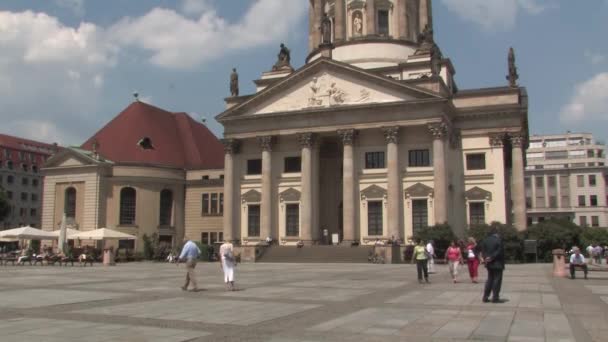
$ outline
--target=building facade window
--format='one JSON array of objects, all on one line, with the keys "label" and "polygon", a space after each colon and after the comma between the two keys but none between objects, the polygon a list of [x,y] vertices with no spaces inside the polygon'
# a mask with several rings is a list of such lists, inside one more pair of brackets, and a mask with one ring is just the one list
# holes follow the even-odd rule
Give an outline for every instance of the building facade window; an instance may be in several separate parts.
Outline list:
[{"label": "building facade window", "polygon": [[21,200],[23,201],[27,201],[28,199],[28,194],[24,192],[22,192],[21,195]]},{"label": "building facade window", "polygon": [[6,165],[9,170],[12,170],[14,166],[13,167],[13,162],[9,160],[9,161],[6,162]]},{"label": "building facade window", "polygon": [[594,187],[596,186],[596,176],[594,175],[589,175],[589,186]]},{"label": "building facade window", "polygon": [[583,187],[585,186],[584,175],[578,175],[577,178],[577,187]]},{"label": "building facade window", "polygon": [[260,205],[248,205],[248,222],[247,226],[248,230],[248,237],[260,237]]},{"label": "building facade window", "polygon": [[286,235],[289,237],[295,237],[299,236],[299,204],[288,204],[285,206],[286,212]]},{"label": "building facade window", "polygon": [[77,192],[75,188],[74,187],[70,187],[65,190],[64,209],[67,218],[75,219],[76,215],[76,202]]},{"label": "building facade window", "polygon": [[415,232],[428,227],[428,209],[427,200],[426,199],[422,200],[412,200],[412,221],[413,231]]},{"label": "building facade window", "polygon": [[13,199],[13,192],[11,191],[7,191],[6,194],[7,194],[7,198],[10,200],[11,199]]},{"label": "building facade window", "polygon": [[32,202],[37,202],[38,200],[38,195],[34,193],[31,193],[30,196]]},{"label": "building facade window", "polygon": [[366,152],[365,155],[365,168],[368,169],[381,169],[385,168],[385,153],[383,152]]},{"label": "building facade window", "polygon": [[160,202],[159,221],[159,225],[164,226],[170,226],[172,218],[173,200],[173,195],[172,191],[168,189],[163,189],[160,194]]},{"label": "building facade window", "polygon": [[223,204],[224,198],[223,193],[202,193],[202,216],[217,215],[223,215]]},{"label": "building facade window", "polygon": [[556,208],[558,207],[557,198],[556,196],[549,196],[549,207],[552,208]]},{"label": "building facade window", "polygon": [[378,34],[382,36],[389,36],[389,11],[387,10],[380,10],[377,12],[378,28]]},{"label": "building facade window", "polygon": [[597,196],[595,195],[590,195],[590,206],[594,207],[598,206]]},{"label": "building facade window", "polygon": [[287,173],[296,173],[301,172],[301,157],[286,157],[284,160],[284,172]]},{"label": "building facade window", "polygon": [[210,206],[210,212],[215,214],[218,213],[218,194],[216,193],[211,193],[210,199],[211,197]]},{"label": "building facade window", "polygon": [[565,176],[560,176],[560,187],[561,203],[561,207],[569,207],[571,206],[570,202],[569,181],[569,177],[564,175]]},{"label": "building facade window", "polygon": [[136,221],[136,190],[131,187],[126,187],[121,190],[120,195],[120,212],[119,225],[134,225]]},{"label": "building facade window", "polygon": [[466,156],[466,160],[467,170],[485,170],[486,167],[485,162],[485,154],[483,153],[477,153],[473,154],[467,154]]},{"label": "building facade window", "polygon": [[579,223],[581,227],[586,227],[587,225],[587,217],[585,216],[580,216],[579,219]]},{"label": "building facade window", "polygon": [[409,153],[408,157],[409,163],[407,164],[411,167],[426,167],[430,166],[430,153],[428,149],[423,149],[425,150],[410,150]]},{"label": "building facade window", "polygon": [[368,213],[368,236],[381,236],[383,233],[383,218],[382,205],[383,205],[382,201],[367,201]]},{"label": "building facade window", "polygon": [[206,215],[210,214],[210,210],[209,205],[210,194],[206,193],[203,193],[202,196],[202,215]]},{"label": "building facade window", "polygon": [[25,177],[23,177],[22,180],[22,185],[25,186],[29,185],[29,179]]},{"label": "building facade window", "polygon": [[599,227],[599,216],[591,216],[591,226],[594,227]]},{"label": "building facade window", "polygon": [[39,183],[38,179],[32,179],[32,185],[33,187],[37,187],[39,184]]},{"label": "building facade window", "polygon": [[35,215],[36,217],[37,211],[35,208],[33,208],[31,209],[30,210],[30,216],[34,217]]},{"label": "building facade window", "polygon": [[261,175],[262,169],[262,160],[260,159],[249,159],[251,160],[247,160],[247,175]]},{"label": "building facade window", "polygon": [[10,175],[8,175],[7,178],[7,183],[9,184],[13,184],[14,182],[14,176]]},{"label": "building facade window", "polygon": [[469,205],[469,221],[470,225],[486,224],[485,223],[485,206],[484,202],[470,202]]},{"label": "building facade window", "polygon": [[583,195],[579,195],[578,198],[578,205],[579,207],[583,207],[586,206],[585,196]]}]

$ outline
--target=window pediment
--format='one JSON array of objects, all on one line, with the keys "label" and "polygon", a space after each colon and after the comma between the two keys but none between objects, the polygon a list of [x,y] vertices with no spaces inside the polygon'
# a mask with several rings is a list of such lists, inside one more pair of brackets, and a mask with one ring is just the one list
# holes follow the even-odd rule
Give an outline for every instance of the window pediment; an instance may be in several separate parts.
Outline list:
[{"label": "window pediment", "polygon": [[255,190],[252,189],[247,192],[243,194],[242,193],[241,199],[243,203],[252,203],[261,202],[261,194],[259,191]]},{"label": "window pediment", "polygon": [[290,188],[280,193],[280,201],[283,202],[287,201],[289,202],[293,202],[300,201],[301,193],[297,190],[293,188]]},{"label": "window pediment", "polygon": [[362,201],[363,200],[372,199],[384,199],[387,195],[387,190],[376,185],[371,185],[365,189],[360,192]]},{"label": "window pediment", "polygon": [[404,192],[406,198],[411,197],[432,197],[434,192],[433,188],[428,186],[421,183],[417,183],[405,189]]},{"label": "window pediment", "polygon": [[492,199],[492,193],[481,188],[476,186],[465,192],[465,198],[468,200],[486,200],[491,201]]},{"label": "window pediment", "polygon": [[348,5],[348,9],[350,10],[353,9],[363,9],[365,6],[365,1],[361,0],[353,0],[355,1],[351,1]]}]

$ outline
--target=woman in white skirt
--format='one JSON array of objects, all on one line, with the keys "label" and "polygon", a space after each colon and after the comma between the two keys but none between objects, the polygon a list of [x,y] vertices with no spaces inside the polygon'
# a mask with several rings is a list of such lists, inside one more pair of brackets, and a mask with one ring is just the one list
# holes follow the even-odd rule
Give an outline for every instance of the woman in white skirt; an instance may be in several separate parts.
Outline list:
[{"label": "woman in white skirt", "polygon": [[234,270],[236,263],[233,252],[233,244],[226,240],[220,247],[219,252],[221,263],[220,262],[224,275],[224,280],[229,291],[235,291],[234,280]]}]

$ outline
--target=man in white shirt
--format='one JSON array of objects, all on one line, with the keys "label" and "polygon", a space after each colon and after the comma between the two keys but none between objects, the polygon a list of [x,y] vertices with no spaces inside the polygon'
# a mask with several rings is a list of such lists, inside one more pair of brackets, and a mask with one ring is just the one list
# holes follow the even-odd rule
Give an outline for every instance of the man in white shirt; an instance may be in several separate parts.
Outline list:
[{"label": "man in white shirt", "polygon": [[433,240],[429,240],[429,241],[426,246],[426,250],[428,259],[427,261],[428,273],[435,273],[434,266],[434,261],[435,255],[434,251]]},{"label": "man in white shirt", "polygon": [[572,249],[574,250],[574,252],[570,257],[570,271],[571,279],[575,279],[575,271],[576,267],[579,267],[583,269],[584,274],[584,278],[587,279],[588,269],[584,256],[580,253],[580,249],[576,247]]}]

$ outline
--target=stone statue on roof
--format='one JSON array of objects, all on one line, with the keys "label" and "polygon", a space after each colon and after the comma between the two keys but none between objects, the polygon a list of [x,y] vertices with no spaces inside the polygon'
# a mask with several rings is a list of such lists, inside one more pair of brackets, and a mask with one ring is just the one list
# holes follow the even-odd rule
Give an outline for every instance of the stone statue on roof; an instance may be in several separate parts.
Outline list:
[{"label": "stone statue on roof", "polygon": [[238,74],[236,68],[233,68],[230,77],[230,88],[231,96],[235,97],[240,95],[239,94],[239,87]]},{"label": "stone statue on roof", "polygon": [[514,49],[511,47],[509,51],[508,58],[508,74],[506,78],[509,82],[509,86],[512,87],[517,87],[517,81],[519,77],[517,70],[517,68],[515,62],[515,56]]},{"label": "stone statue on roof", "polygon": [[273,71],[283,70],[281,69],[293,70],[293,69],[290,64],[290,51],[282,42],[280,46],[280,51],[278,55],[278,59],[274,66],[273,67]]},{"label": "stone statue on roof", "polygon": [[326,12],[321,22],[321,35],[322,39],[321,44],[331,44],[331,36],[332,34],[331,29],[332,25],[331,20],[327,14]]},{"label": "stone statue on roof", "polygon": [[422,32],[418,34],[418,41],[423,45],[433,45],[435,44],[434,39],[434,33],[432,28],[431,26],[427,24],[424,28]]}]

